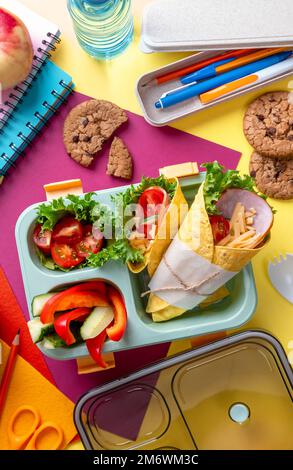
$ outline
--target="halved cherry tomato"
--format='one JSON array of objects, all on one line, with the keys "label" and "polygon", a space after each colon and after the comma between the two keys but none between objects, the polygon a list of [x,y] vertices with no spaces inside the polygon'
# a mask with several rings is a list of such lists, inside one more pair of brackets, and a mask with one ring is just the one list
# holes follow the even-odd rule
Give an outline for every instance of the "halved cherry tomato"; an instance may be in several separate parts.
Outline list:
[{"label": "halved cherry tomato", "polygon": [[230,226],[229,221],[222,216],[220,215],[211,215],[213,216],[209,216],[209,218],[213,234],[214,242],[218,243],[228,235],[230,231]]},{"label": "halved cherry tomato", "polygon": [[83,226],[83,237],[91,236],[93,233],[93,225],[89,224]]},{"label": "halved cherry tomato", "polygon": [[39,249],[44,253],[46,254],[50,254],[51,250],[50,246],[51,242],[52,232],[53,231],[47,230],[42,231],[42,227],[39,223],[35,228],[33,234],[33,238],[34,242]]},{"label": "halved cherry tomato", "polygon": [[86,258],[92,253],[96,254],[102,249],[103,243],[103,235],[100,231],[95,228],[93,229],[92,225],[87,225],[83,227],[83,238],[75,246],[75,248],[79,257]]},{"label": "halved cherry tomato", "polygon": [[73,217],[67,216],[61,219],[55,226],[53,230],[52,236],[52,240],[55,242],[67,244],[74,244],[80,241],[83,235],[83,228],[81,223]]},{"label": "halved cherry tomato", "polygon": [[52,242],[51,247],[51,255],[54,262],[59,266],[65,269],[71,268],[81,263],[85,259],[79,256],[75,248],[69,245],[70,244]]},{"label": "halved cherry tomato", "polygon": [[160,213],[163,207],[167,207],[170,202],[169,197],[166,191],[162,188],[158,186],[154,186],[147,189],[142,193],[137,203],[142,206],[144,213],[145,217],[149,217]]}]

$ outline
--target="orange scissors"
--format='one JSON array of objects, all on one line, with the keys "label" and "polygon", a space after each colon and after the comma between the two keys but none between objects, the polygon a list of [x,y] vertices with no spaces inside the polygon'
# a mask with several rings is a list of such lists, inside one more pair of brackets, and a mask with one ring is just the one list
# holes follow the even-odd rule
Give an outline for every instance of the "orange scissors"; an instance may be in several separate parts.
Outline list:
[{"label": "orange scissors", "polygon": [[25,405],[18,408],[12,416],[8,425],[8,437],[10,444],[12,450],[57,450],[61,448],[63,441],[63,431],[60,426],[53,422],[48,421],[42,423],[40,414],[36,408],[28,405]]}]

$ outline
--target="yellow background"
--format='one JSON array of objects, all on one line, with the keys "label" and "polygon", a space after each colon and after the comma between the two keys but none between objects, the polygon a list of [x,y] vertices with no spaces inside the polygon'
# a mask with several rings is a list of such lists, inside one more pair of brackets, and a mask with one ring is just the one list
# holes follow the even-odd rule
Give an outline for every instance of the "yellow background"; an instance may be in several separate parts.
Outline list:
[{"label": "yellow background", "polygon": [[[54,61],[73,77],[77,90],[94,97],[108,99],[127,109],[142,115],[134,92],[137,79],[143,74],[187,55],[180,53],[167,53],[143,54],[138,47],[141,12],[148,0],[133,0],[133,8],[136,20],[135,31],[135,40],[123,55],[112,61],[103,63],[96,61],[85,54],[76,41],[69,16],[67,12],[66,0],[22,0],[22,2],[49,19],[58,24],[62,32],[62,43],[54,57]],[[266,330],[274,334],[282,343],[287,353],[293,346],[293,310],[292,305],[280,296],[272,287],[268,279],[267,270],[268,262],[279,254],[293,251],[292,201],[271,201],[277,211],[274,227],[272,231],[272,240],[268,247],[257,256],[253,263],[259,298],[258,306],[254,316],[249,323],[244,326],[245,329],[254,328]],[[255,92],[233,100],[197,114],[177,121],[174,127],[243,152],[239,167],[240,171],[247,172],[249,159],[252,150],[243,135],[242,126],[243,115],[247,106],[260,92]],[[287,79],[263,89],[263,92],[275,90],[287,90],[289,81]]]}]

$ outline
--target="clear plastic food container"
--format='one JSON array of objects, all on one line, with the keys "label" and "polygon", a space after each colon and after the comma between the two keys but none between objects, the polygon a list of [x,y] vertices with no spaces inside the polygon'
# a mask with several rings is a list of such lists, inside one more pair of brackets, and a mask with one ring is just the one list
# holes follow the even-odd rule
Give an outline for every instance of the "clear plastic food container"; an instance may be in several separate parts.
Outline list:
[{"label": "clear plastic food container", "polygon": [[293,450],[293,373],[282,347],[274,337],[266,333],[258,331],[247,331],[164,360],[119,380],[111,382],[89,392],[81,398],[76,406],[74,415],[77,428],[86,449],[101,450],[152,449],[210,450],[217,449],[240,449]]}]

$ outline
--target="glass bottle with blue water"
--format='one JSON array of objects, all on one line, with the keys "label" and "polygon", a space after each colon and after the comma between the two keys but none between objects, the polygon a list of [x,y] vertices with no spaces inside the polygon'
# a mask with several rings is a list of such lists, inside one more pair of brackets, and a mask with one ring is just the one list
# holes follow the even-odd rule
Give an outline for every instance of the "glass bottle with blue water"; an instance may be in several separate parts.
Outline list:
[{"label": "glass bottle with blue water", "polygon": [[134,28],[133,25],[133,17],[131,9],[131,0],[67,0],[68,9],[72,19],[76,36],[82,48],[91,56],[99,60],[104,60],[111,59],[123,52],[132,40]]}]

